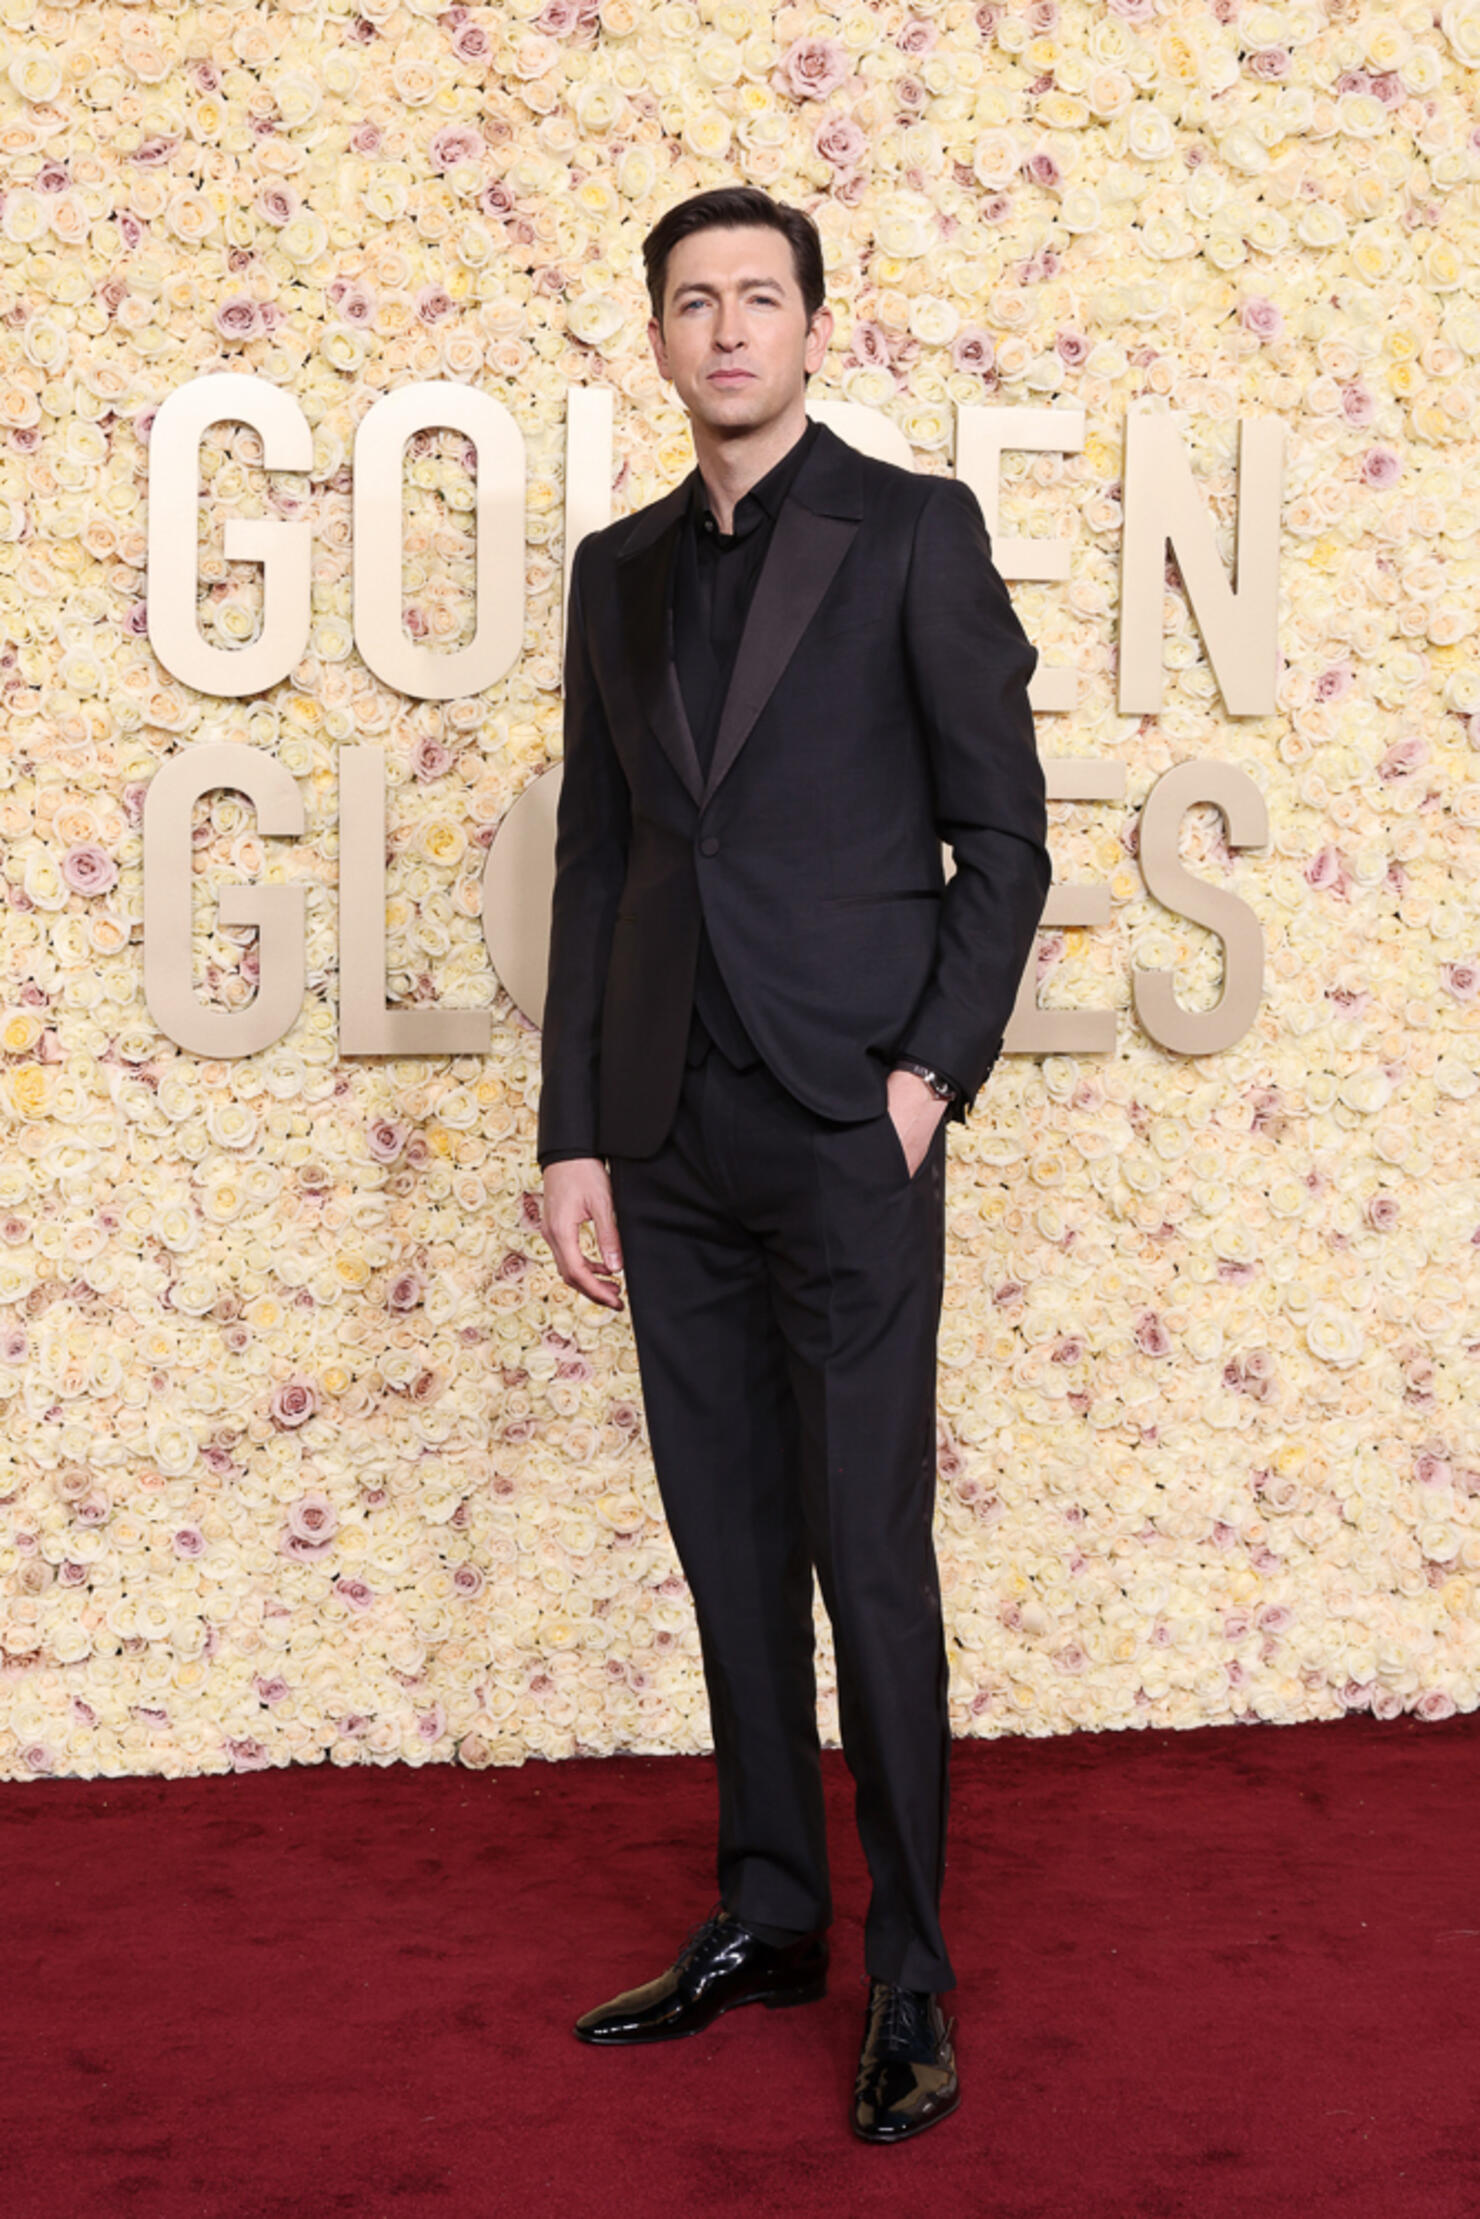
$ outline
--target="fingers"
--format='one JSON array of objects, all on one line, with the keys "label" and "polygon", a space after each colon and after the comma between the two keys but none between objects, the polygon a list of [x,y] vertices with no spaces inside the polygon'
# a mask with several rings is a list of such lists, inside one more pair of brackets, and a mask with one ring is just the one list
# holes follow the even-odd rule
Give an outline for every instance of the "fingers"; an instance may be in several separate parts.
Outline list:
[{"label": "fingers", "polygon": [[621,1249],[609,1185],[604,1179],[599,1193],[592,1198],[592,1220],[602,1261],[609,1272],[619,1272],[622,1268]]},{"label": "fingers", "polygon": [[[606,1168],[597,1159],[577,1159],[548,1167],[545,1178],[542,1228],[562,1279],[577,1292],[601,1306],[616,1310],[624,1306],[616,1275],[621,1271],[621,1254]],[[588,1221],[595,1228],[599,1258],[588,1258],[582,1243],[582,1229]]]}]

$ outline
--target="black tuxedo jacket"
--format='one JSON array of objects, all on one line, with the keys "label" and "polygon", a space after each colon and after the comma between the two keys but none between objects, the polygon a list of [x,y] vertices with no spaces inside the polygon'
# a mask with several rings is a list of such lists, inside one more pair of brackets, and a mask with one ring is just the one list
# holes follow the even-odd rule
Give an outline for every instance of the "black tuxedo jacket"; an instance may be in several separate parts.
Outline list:
[{"label": "black tuxedo jacket", "polygon": [[[686,719],[673,656],[670,571],[694,472],[663,498],[581,541],[573,564],[565,661],[565,741],[542,1050],[538,1153],[651,1156],[667,1136],[682,1081],[702,912],[717,961],[750,1037],[775,1077],[804,1104],[831,1120],[862,1120],[883,1110],[891,1062],[905,1055],[953,1074],[974,1097],[998,1054],[1051,882],[1044,784],[1026,692],[1037,661],[994,565],[979,501],[963,482],[913,472],[864,456],[823,425],[782,506],[745,624],[706,782]],[[942,841],[956,866],[945,879]]]}]

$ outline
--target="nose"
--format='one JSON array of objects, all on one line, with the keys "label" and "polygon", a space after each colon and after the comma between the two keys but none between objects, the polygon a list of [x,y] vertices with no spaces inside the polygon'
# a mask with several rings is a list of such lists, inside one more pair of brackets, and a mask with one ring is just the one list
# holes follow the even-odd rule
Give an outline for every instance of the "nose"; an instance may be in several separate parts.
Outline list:
[{"label": "nose", "polygon": [[715,343],[722,351],[729,352],[740,341],[742,334],[741,310],[738,302],[721,300],[715,330]]}]

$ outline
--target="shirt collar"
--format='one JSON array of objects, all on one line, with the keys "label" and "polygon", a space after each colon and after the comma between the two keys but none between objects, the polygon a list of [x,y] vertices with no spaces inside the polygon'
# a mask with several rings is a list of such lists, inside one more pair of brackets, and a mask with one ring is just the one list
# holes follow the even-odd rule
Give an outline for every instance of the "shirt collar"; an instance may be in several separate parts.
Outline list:
[{"label": "shirt collar", "polygon": [[[812,419],[793,444],[762,478],[749,488],[736,505],[734,524],[746,530],[754,520],[746,505],[753,502],[774,521],[804,456],[814,442],[820,427],[818,420]],[[707,487],[701,471],[695,467],[689,512],[696,527],[702,527],[705,517],[713,514]]]}]

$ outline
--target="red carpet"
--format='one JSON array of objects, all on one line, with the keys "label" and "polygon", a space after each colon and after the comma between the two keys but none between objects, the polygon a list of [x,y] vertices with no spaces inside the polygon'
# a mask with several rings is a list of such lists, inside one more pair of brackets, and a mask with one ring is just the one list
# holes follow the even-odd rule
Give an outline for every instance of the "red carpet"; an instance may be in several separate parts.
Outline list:
[{"label": "red carpet", "polygon": [[567,2030],[578,2011],[657,1971],[710,1903],[713,1777],[708,1759],[615,1758],[471,1774],[454,1768],[307,1769],[184,1781],[49,1781],[0,1788],[6,1944],[0,2031],[4,2219],[535,2219],[919,2213],[1037,2219],[1446,2219],[1480,2215],[1480,1714],[1432,1724],[1398,1720],[958,1743],[945,1921],[962,1983],[953,1996],[965,2095],[958,2115],[901,2150],[855,2144],[845,2122],[861,2017],[864,1880],[841,1758],[827,1758],[837,1915],[832,1990],[816,2007],[735,2012],[692,2041],[610,2055],[589,2052]]}]

